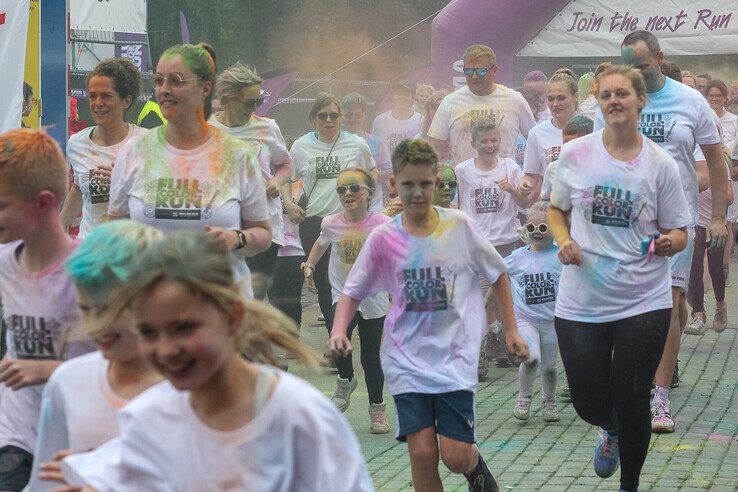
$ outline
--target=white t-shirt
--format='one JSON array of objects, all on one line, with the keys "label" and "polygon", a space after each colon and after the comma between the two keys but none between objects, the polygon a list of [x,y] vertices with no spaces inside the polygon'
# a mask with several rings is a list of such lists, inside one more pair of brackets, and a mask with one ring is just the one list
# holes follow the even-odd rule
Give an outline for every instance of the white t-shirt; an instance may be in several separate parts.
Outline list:
[{"label": "white t-shirt", "polygon": [[514,157],[516,139],[520,133],[527,138],[529,130],[536,124],[529,106],[521,94],[501,84],[496,84],[496,89],[491,94],[484,96],[477,96],[465,85],[443,98],[435,115],[428,132],[429,137],[448,141],[450,152],[448,156],[454,165],[477,155],[471,143],[471,127],[475,121],[484,117],[493,118],[501,132],[501,143],[498,155],[502,157]]},{"label": "white t-shirt", "polygon": [[[343,212],[342,212],[325,217],[321,224],[320,241],[331,245],[328,275],[332,289],[332,303],[337,303],[344,288],[345,282],[368,236],[376,227],[391,220],[387,215],[379,213],[371,213],[362,221],[357,223],[348,221]],[[373,296],[363,299],[360,304],[359,309],[365,319],[375,319],[387,315],[389,300],[387,292],[381,292]]]},{"label": "white t-shirt", "polygon": [[[699,193],[698,206],[698,214],[697,225],[706,228],[711,220],[712,214],[712,190],[708,187],[707,189]],[[698,147],[695,151],[695,159],[698,161],[704,161],[705,159],[701,149]],[[728,180],[732,188],[734,188],[736,184],[732,181],[730,168],[726,159],[726,164]],[[728,216],[730,216],[730,210],[731,205],[728,209]]]},{"label": "white t-shirt", "polygon": [[497,185],[498,181],[505,179],[515,188],[523,176],[523,172],[514,160],[510,158],[498,158],[497,166],[492,171],[482,171],[475,166],[475,157],[459,164],[455,169],[458,183],[459,208],[470,216],[488,240],[495,246],[503,245],[515,242],[519,237],[516,229],[521,226],[517,216],[519,208],[510,194],[504,191]]},{"label": "white t-shirt", "polygon": [[558,166],[558,160],[552,162],[546,167],[541,188],[540,196],[542,200],[550,200],[551,192],[556,175]]},{"label": "white t-shirt", "polygon": [[305,381],[287,373],[278,372],[279,381],[265,405],[252,421],[235,431],[217,431],[204,424],[192,408],[189,392],[179,392],[167,382],[154,386],[130,402],[119,414],[121,433],[119,438],[96,451],[72,456],[63,461],[64,473],[68,483],[79,484],[80,479],[100,492],[131,490],[156,492],[261,491],[302,491],[307,492],[337,489],[356,491],[369,491],[373,488],[357,438],[345,418],[326,397]]},{"label": "white t-shirt", "polygon": [[503,260],[466,214],[457,210],[434,207],[440,219],[436,230],[427,237],[413,237],[404,230],[401,214],[374,230],[365,243],[347,279],[343,293],[354,299],[360,300],[383,291],[388,291],[393,301],[385,322],[381,353],[382,366],[390,394],[415,393],[435,394],[460,390],[475,391],[477,384],[477,365],[482,337],[486,329],[486,316],[479,280],[480,275],[493,284],[505,270]]},{"label": "white t-shirt", "polygon": [[284,232],[284,246],[278,250],[278,256],[282,257],[295,256],[305,256],[305,254],[301,242],[299,234],[299,225],[292,222],[287,214],[283,214]]},{"label": "white t-shirt", "polygon": [[530,130],[527,141],[523,169],[524,173],[529,174],[543,175],[546,168],[550,162],[557,160],[563,143],[562,130],[555,127],[550,119],[539,124]]},{"label": "white t-shirt", "polygon": [[375,119],[373,124],[372,133],[382,139],[391,153],[394,149],[402,140],[415,138],[413,137],[420,132],[421,125],[421,115],[414,111],[410,118],[402,120],[395,118],[392,114],[392,110],[379,114]]},{"label": "white t-shirt", "polygon": [[[302,178],[303,182],[303,191],[308,197],[308,203],[306,213],[307,217],[324,217],[342,210],[339,197],[336,192],[336,178],[341,171],[348,168],[360,168],[371,172],[376,167],[368,145],[364,139],[356,135],[342,130],[336,143],[325,143],[319,140],[316,132],[311,132],[301,137],[295,141],[290,151],[293,161],[292,171],[293,179]],[[375,198],[372,204],[372,210],[381,208],[382,204]]]},{"label": "white t-shirt", "polygon": [[550,322],[554,321],[554,310],[560,277],[563,266],[558,258],[558,248],[554,245],[544,251],[532,252],[529,245],[514,250],[510,255],[505,258],[505,264],[509,275],[516,318],[524,319],[533,323],[543,321]]},{"label": "white t-shirt", "polygon": [[571,210],[571,238],[582,248],[583,266],[564,265],[555,312],[557,317],[577,321],[600,323],[617,320],[672,306],[670,265],[667,257],[641,254],[641,242],[660,228],[672,229],[688,226],[692,224],[674,159],[649,139],[644,138],[641,153],[633,160],[625,163],[614,158],[605,150],[602,130],[567,143],[560,154],[557,175],[553,185],[551,204],[564,211]]},{"label": "white t-shirt", "polygon": [[[366,133],[362,136],[368,144],[377,169],[379,173],[387,173],[392,174],[393,172],[390,154],[387,146],[382,139],[375,135]],[[388,183],[388,179],[384,179],[380,184],[375,191],[375,196],[373,201],[373,205],[379,203],[384,204],[386,199],[390,196],[390,192]],[[372,208],[376,211],[376,206]]]},{"label": "white t-shirt", "polygon": [[79,229],[78,237],[83,238],[97,225],[101,222],[103,217],[108,212],[109,188],[92,178],[92,173],[101,165],[113,166],[118,153],[124,145],[132,138],[142,135],[146,130],[130,123],[128,133],[124,140],[117,144],[110,146],[101,146],[94,143],[90,137],[96,127],[88,127],[70,137],[67,144],[67,161],[73,172],[74,183],[81,191],[83,203],[82,218]]},{"label": "white t-shirt", "polygon": [[[241,140],[257,146],[258,158],[262,172],[262,176],[266,182],[270,181],[280,166],[291,163],[291,158],[280,129],[276,122],[271,119],[252,114],[250,120],[244,125],[233,127],[228,127],[220,123],[215,116],[210,117],[209,124],[226,132]],[[272,228],[272,242],[284,246],[284,225],[282,215],[281,201],[277,198],[267,199],[267,205]]]},{"label": "white t-shirt", "polygon": [[[6,336],[7,353],[4,358],[37,361],[67,360],[95,349],[91,342],[69,342],[69,337],[80,322],[76,290],[64,267],[65,257],[43,271],[31,273],[22,268],[17,259],[17,254],[22,246],[22,241],[15,241],[0,247],[0,296],[3,308],[3,317],[7,327]],[[37,435],[40,408],[44,384],[29,386],[15,391],[0,383],[0,448],[11,445],[33,453]]]},{"label": "white t-shirt", "polygon": [[[703,96],[695,89],[666,77],[664,86],[658,92],[646,94],[646,105],[640,115],[638,126],[639,131],[657,144],[674,158],[678,165],[684,191],[694,223],[697,219],[698,207],[698,186],[695,167],[694,149],[696,145],[721,143],[717,124],[713,118],[714,113]],[[603,129],[605,123],[598,107],[594,126],[595,130]]]},{"label": "white t-shirt", "polygon": [[[230,230],[242,228],[242,221],[268,221],[265,186],[254,148],[214,127],[212,137],[196,149],[182,150],[171,146],[164,138],[162,126],[147,131],[142,137],[134,139],[120,151],[112,176],[109,212],[115,216],[129,215],[131,219],[150,225],[167,233],[184,230],[204,231],[206,225],[222,227]],[[235,275],[245,296],[252,297],[250,273],[243,256],[236,251],[230,251],[229,255]]]},{"label": "white t-shirt", "polygon": [[119,435],[118,412],[128,401],[115,394],[110,385],[107,374],[110,363],[99,350],[65,362],[56,369],[47,383],[43,393],[37,439],[35,450],[32,475],[27,490],[31,492],[53,489],[57,486],[52,482],[40,480],[38,475],[40,466],[44,463],[52,461],[55,453],[61,450],[69,449],[75,452],[84,452],[96,448]]},{"label": "white t-shirt", "polygon": [[726,111],[723,116],[719,118],[722,130],[723,142],[728,149],[732,149],[737,136],[736,133],[738,130],[738,116]]},{"label": "white t-shirt", "polygon": [[584,101],[579,102],[579,110],[580,114],[594,121],[596,112],[598,107],[598,103],[594,94],[590,94]]}]

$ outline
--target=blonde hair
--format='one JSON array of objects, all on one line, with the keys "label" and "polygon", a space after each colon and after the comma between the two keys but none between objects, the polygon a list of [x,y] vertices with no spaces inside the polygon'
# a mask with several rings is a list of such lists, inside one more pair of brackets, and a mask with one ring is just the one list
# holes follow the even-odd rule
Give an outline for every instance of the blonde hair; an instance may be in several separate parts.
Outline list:
[{"label": "blonde hair", "polygon": [[32,200],[43,191],[51,191],[60,203],[64,198],[67,192],[69,179],[67,165],[61,150],[56,141],[43,130],[17,129],[0,135],[0,181],[5,191],[26,200]]},{"label": "blonde hair", "polygon": [[578,92],[578,85],[577,81],[576,76],[573,71],[567,68],[559,68],[553,75],[548,82],[548,85],[555,83],[560,83],[564,84],[569,92],[571,96],[577,96]]},{"label": "blonde hair", "polygon": [[132,303],[151,292],[162,281],[172,281],[185,287],[193,294],[211,303],[229,318],[233,319],[236,313],[235,309],[238,304],[243,306],[244,314],[236,336],[235,349],[251,361],[275,365],[279,363],[271,347],[279,347],[291,353],[312,368],[317,367],[318,358],[312,350],[299,341],[298,328],[294,322],[280,311],[260,301],[243,299],[239,286],[235,279],[227,253],[202,233],[184,232],[170,235],[147,249],[131,273],[127,282],[117,294],[115,303],[111,305],[109,315],[114,319]]},{"label": "blonde hair", "polygon": [[216,87],[217,96],[223,103],[227,104],[239,98],[239,94],[244,88],[262,84],[263,80],[256,72],[256,71],[247,65],[238,62],[222,72],[217,78]]},{"label": "blonde hair", "polygon": [[462,58],[462,62],[468,59],[474,59],[486,57],[490,60],[490,66],[492,67],[496,66],[496,56],[494,52],[491,47],[485,45],[477,44],[468,47],[465,51]]}]

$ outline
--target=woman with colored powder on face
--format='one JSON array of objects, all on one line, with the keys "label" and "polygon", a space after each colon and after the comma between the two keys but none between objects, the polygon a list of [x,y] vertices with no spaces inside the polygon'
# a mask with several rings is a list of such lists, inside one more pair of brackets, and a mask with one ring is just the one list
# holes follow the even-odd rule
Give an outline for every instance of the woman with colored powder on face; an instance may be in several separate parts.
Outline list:
[{"label": "woman with colored powder on face", "polygon": [[131,61],[125,58],[113,58],[101,62],[87,77],[88,100],[90,109],[95,125],[72,135],[67,144],[67,160],[74,176],[74,182],[65,200],[62,210],[63,225],[67,231],[76,218],[82,213],[82,219],[79,230],[79,237],[84,238],[97,225],[103,221],[108,209],[109,193],[112,168],[118,153],[128,140],[143,134],[146,130],[125,121],[125,115],[139,95],[141,86],[139,71]]},{"label": "woman with colored powder on face", "polygon": [[[350,271],[370,232],[380,225],[391,220],[385,215],[368,211],[377,184],[372,175],[361,169],[348,169],[341,172],[337,179],[337,191],[344,211],[324,218],[321,225],[321,233],[314,245],[307,260],[302,266],[306,283],[313,291],[315,287],[313,280],[313,269],[315,264],[330,247],[329,276],[332,288],[332,298],[334,311]],[[363,300],[349,326],[347,336],[350,340],[354,328],[358,326],[361,343],[361,363],[364,371],[369,399],[370,433],[381,434],[389,432],[383,397],[384,376],[380,365],[380,347],[384,322],[389,306],[389,300],[386,292],[382,292]],[[331,401],[344,413],[350,403],[350,396],[359,384],[354,373],[351,354],[335,359],[338,372],[337,388]]]},{"label": "woman with colored powder on face", "polygon": [[253,256],[269,248],[271,244],[271,229],[266,200],[266,190],[255,148],[208,124],[216,72],[215,54],[210,46],[185,44],[169,47],[161,57],[154,75],[155,95],[168,124],[149,130],[142,137],[132,140],[120,153],[113,170],[108,213],[112,218],[129,217],[169,233],[179,230],[203,230],[227,251],[244,296],[252,297],[250,273],[243,256]]},{"label": "woman with colored powder on face", "polygon": [[262,104],[261,86],[262,80],[253,69],[239,62],[220,73],[216,83],[216,91],[223,111],[209,118],[210,124],[252,145],[257,149],[262,175],[267,184],[266,195],[272,230],[272,244],[268,250],[246,259],[252,276],[252,284],[255,298],[263,300],[270,285],[279,248],[285,246],[282,205],[291,217],[297,217],[297,207],[292,201],[290,176],[291,172],[291,158],[279,127],[274,120],[256,115],[255,112]]},{"label": "woman with colored powder on face", "polygon": [[[336,192],[336,180],[340,172],[349,168],[361,168],[370,173],[377,179],[377,173],[369,146],[363,138],[350,132],[341,130],[342,112],[339,100],[331,94],[323,92],[318,94],[309,114],[309,121],[316,130],[297,139],[291,148],[293,180],[303,179],[302,205],[301,210],[304,217],[300,224],[300,237],[303,248],[306,252],[311,250],[320,233],[322,218],[342,211],[340,199]],[[330,331],[332,304],[331,286],[328,275],[328,258],[324,257],[316,263],[313,273],[321,312],[325,320],[326,327]],[[370,206],[371,210],[379,210],[383,205],[375,199]]]},{"label": "woman with colored powder on face", "polygon": [[639,133],[637,123],[646,101],[646,84],[639,70],[618,66],[605,71],[597,80],[599,106],[605,120],[604,129],[569,142],[561,151],[548,214],[548,223],[559,248],[558,258],[564,263],[555,310],[555,328],[575,410],[582,419],[600,428],[600,436],[594,452],[594,467],[597,475],[604,478],[613,475],[621,462],[620,491],[637,491],[641,469],[645,461],[651,436],[650,407],[650,390],[667,338],[672,310],[671,275],[668,257],[685,248],[687,241],[686,229],[691,219],[676,162],[656,144]]}]

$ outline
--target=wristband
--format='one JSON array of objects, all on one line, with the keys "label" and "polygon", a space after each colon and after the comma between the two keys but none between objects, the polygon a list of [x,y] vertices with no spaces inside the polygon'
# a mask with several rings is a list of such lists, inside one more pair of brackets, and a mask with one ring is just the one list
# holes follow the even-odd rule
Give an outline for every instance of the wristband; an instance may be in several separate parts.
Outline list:
[{"label": "wristband", "polygon": [[233,249],[238,250],[244,248],[247,244],[247,242],[245,234],[240,230],[237,229],[232,231],[237,234],[238,238],[238,245]]},{"label": "wristband", "polygon": [[302,262],[300,266],[300,269],[303,270],[306,268],[311,268],[309,269],[314,270],[315,266],[310,262],[309,262],[305,261],[307,262]]}]

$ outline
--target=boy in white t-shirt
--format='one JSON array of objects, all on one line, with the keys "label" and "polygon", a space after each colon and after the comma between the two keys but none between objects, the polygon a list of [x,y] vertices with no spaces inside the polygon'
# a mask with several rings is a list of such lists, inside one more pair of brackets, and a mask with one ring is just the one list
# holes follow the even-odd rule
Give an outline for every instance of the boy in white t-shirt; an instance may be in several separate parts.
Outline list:
[{"label": "boy in white t-shirt", "polygon": [[479,274],[488,279],[501,305],[509,352],[520,359],[527,359],[527,346],[518,333],[514,319],[509,283],[502,258],[463,212],[432,206],[434,193],[438,185],[438,157],[428,143],[417,139],[400,142],[392,157],[394,173],[390,183],[399,195],[405,210],[389,222],[378,227],[370,234],[349,275],[338,303],[327,352],[332,357],[344,356],[352,351],[346,330],[362,299],[382,291],[389,291],[393,301],[386,319],[381,360],[388,388],[395,400],[398,418],[397,439],[408,442],[415,490],[438,490],[442,486],[438,470],[439,447],[441,459],[452,472],[464,474],[475,491],[497,490],[497,485],[475,444],[474,392],[477,384],[476,371],[480,346],[486,323]]},{"label": "boy in white t-shirt", "polygon": [[63,268],[63,262],[76,248],[77,242],[69,237],[63,227],[59,209],[68,188],[68,171],[60,148],[52,138],[42,131],[23,129],[0,134],[0,241],[4,246],[0,250],[0,291],[7,328],[6,336],[7,352],[0,364],[0,491],[21,491],[30,477],[42,393],[46,380],[62,361],[91,350],[91,345],[70,342],[70,332],[78,323],[77,298],[71,280]]}]

